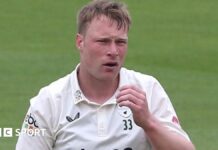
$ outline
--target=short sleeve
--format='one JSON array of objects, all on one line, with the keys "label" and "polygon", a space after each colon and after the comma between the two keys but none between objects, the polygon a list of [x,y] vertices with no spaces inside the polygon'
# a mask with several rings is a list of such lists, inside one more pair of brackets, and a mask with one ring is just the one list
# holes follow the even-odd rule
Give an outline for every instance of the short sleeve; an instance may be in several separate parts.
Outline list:
[{"label": "short sleeve", "polygon": [[16,150],[51,150],[52,148],[53,143],[52,126],[52,108],[50,102],[50,97],[48,92],[45,87],[44,89],[40,90],[39,94],[35,97],[30,100],[30,106],[24,120],[18,140],[16,146]]},{"label": "short sleeve", "polygon": [[160,84],[156,79],[154,79],[154,83],[152,89],[151,97],[150,102],[150,110],[153,115],[161,122],[170,130],[179,134],[186,138],[188,140],[190,140],[188,136],[185,131],[184,131],[180,125],[179,120],[171,102],[168,96],[163,88]]}]

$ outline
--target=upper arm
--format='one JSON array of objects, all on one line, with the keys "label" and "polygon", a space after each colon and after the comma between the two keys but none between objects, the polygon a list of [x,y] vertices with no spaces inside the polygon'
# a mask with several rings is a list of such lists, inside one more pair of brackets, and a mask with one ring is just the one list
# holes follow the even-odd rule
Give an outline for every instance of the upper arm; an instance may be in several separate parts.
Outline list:
[{"label": "upper arm", "polygon": [[22,127],[21,132],[18,139],[16,147],[16,150],[48,150],[52,149],[54,139],[53,138],[53,132],[51,124],[52,120],[52,112],[51,105],[49,100],[50,98],[48,92],[45,90],[41,90],[37,96],[32,99],[31,100],[31,104],[24,120]]}]

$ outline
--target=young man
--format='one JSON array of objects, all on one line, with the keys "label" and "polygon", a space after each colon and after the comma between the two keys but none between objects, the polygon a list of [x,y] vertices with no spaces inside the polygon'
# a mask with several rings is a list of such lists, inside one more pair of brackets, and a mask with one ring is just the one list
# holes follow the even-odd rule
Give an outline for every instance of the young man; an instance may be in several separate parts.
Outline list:
[{"label": "young man", "polygon": [[116,150],[148,150],[152,149],[159,150],[193,150],[194,147],[186,133],[184,132],[179,124],[176,114],[170,101],[164,90],[156,79],[150,76],[139,73],[122,67],[126,55],[128,44],[128,32],[131,20],[127,10],[124,4],[107,0],[97,0],[90,3],[82,8],[78,16],[78,33],[76,37],[76,45],[80,53],[80,62],[72,73],[64,77],[41,89],[38,95],[31,100],[31,104],[24,122],[21,134],[16,146],[16,150]]}]

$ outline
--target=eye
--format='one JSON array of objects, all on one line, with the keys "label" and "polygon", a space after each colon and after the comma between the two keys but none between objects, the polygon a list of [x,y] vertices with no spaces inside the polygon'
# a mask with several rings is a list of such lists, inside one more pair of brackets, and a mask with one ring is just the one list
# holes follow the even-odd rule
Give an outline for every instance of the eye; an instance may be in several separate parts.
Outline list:
[{"label": "eye", "polygon": [[127,40],[117,40],[116,43],[120,45],[124,45],[127,44]]},{"label": "eye", "polygon": [[104,44],[106,44],[110,42],[110,40],[108,39],[100,39],[96,41],[99,43]]}]

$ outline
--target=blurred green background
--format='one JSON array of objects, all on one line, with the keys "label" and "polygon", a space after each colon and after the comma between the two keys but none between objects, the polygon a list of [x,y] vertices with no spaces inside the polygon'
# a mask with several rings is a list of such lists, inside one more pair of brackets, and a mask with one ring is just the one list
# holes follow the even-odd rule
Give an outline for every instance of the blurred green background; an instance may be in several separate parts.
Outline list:
[{"label": "blurred green background", "polygon": [[[132,17],[133,23],[129,35],[129,48],[128,55],[125,66],[138,71],[155,76],[161,83],[167,92],[176,110],[183,128],[187,131],[198,150],[217,150],[218,144],[218,127],[217,123],[218,89],[218,16],[218,1],[214,0],[136,0],[122,0],[127,3]],[[61,77],[71,72],[79,61],[79,56],[74,43],[76,31],[76,15],[79,8],[90,0],[18,0],[0,0],[0,128],[20,128],[29,105],[29,99],[37,94],[40,88]],[[5,150],[11,150],[15,149],[17,137],[7,138],[0,137],[0,149]]]}]

